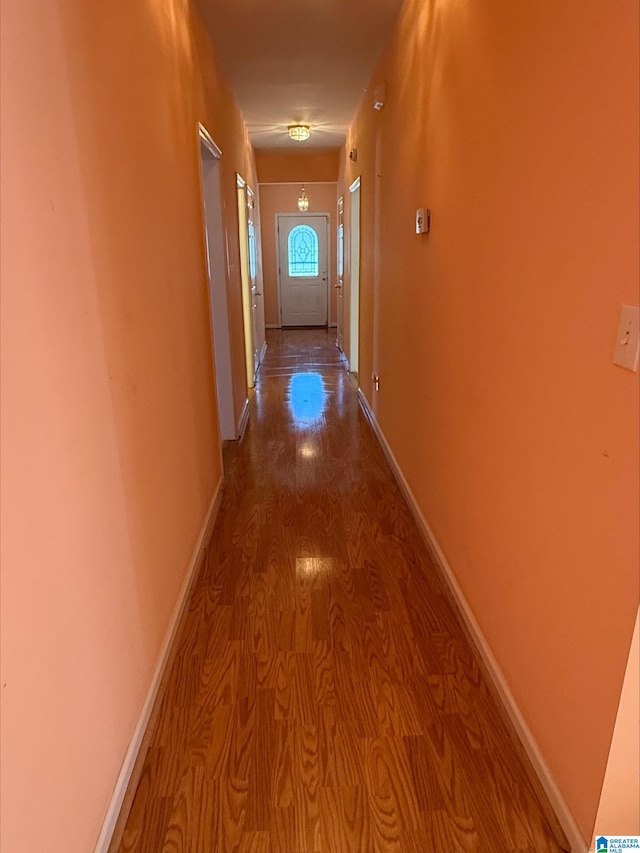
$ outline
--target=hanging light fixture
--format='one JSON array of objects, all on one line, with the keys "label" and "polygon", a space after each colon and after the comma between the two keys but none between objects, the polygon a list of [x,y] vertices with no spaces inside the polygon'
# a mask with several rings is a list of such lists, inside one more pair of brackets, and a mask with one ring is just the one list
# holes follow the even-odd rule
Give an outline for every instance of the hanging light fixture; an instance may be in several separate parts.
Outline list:
[{"label": "hanging light fixture", "polygon": [[288,127],[288,133],[290,138],[295,141],[300,142],[307,140],[310,137],[311,133],[310,127],[306,125],[292,125]]},{"label": "hanging light fixture", "polygon": [[310,203],[305,191],[304,184],[302,187],[301,194],[298,198],[297,202],[297,206],[299,211],[304,212],[308,211]]}]

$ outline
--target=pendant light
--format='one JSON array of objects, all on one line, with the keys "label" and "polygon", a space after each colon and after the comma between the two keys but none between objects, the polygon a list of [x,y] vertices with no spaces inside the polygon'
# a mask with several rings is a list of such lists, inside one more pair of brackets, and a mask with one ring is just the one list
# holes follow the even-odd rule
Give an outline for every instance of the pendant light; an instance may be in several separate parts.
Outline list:
[{"label": "pendant light", "polygon": [[298,211],[305,212],[309,210],[310,203],[305,191],[304,184],[302,187],[301,194],[298,198],[297,203]]}]

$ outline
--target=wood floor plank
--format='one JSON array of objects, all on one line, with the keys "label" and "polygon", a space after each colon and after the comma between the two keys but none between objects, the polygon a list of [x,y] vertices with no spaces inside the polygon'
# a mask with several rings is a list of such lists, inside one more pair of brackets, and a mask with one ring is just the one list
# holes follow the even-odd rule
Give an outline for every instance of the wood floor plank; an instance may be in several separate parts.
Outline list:
[{"label": "wood floor plank", "polygon": [[[220,511],[193,592],[128,820],[116,853],[440,853],[561,853],[567,845],[508,723],[446,588],[357,401],[357,392],[326,330],[288,330],[269,332],[269,348],[256,385],[249,424],[242,441],[224,444],[225,485]],[[293,377],[314,373],[318,389],[297,400]]]},{"label": "wood floor plank", "polygon": [[404,829],[416,829],[420,826],[419,805],[411,774],[411,769],[402,739],[393,737],[366,738],[363,743],[366,787],[372,819],[372,832],[375,848],[379,850],[399,850],[401,834]]},{"label": "wood floor plank", "polygon": [[[173,777],[168,782],[161,778],[162,774],[158,772],[159,750],[152,747],[148,752],[132,805],[127,824],[124,831],[119,849],[124,853],[139,853],[156,849],[164,837],[168,822],[169,810],[176,781]],[[167,792],[167,784],[171,790]]]},{"label": "wood floor plank", "polygon": [[272,799],[272,772],[277,744],[275,714],[275,698],[273,689],[258,688],[256,695],[253,726],[251,731],[248,784],[247,809],[244,827],[247,831],[268,831],[270,824],[270,815]]},{"label": "wood floor plank", "polygon": [[191,766],[183,776],[177,789],[169,812],[164,840],[162,848],[163,853],[209,853],[212,848],[214,820],[213,814],[214,810],[213,786],[205,777],[201,767]]},{"label": "wood floor plank", "polygon": [[336,706],[326,705],[321,708],[319,727],[319,742],[321,777],[322,787],[364,787],[364,758],[361,739],[351,726],[341,719]]},{"label": "wood floor plank", "polygon": [[321,834],[323,851],[341,851],[341,853],[363,853],[371,850],[371,821],[367,794],[363,787],[354,786],[321,788],[320,796]]},{"label": "wood floor plank", "polygon": [[298,723],[294,720],[286,719],[276,721],[275,728],[276,734],[275,755],[272,770],[271,790],[272,794],[272,806],[276,808],[289,808],[294,804],[297,775],[296,774],[296,755],[295,748]]},{"label": "wood floor plank", "polygon": [[295,802],[297,821],[297,841],[296,848],[301,851],[315,851],[322,850],[321,838],[319,793],[320,779],[320,760],[318,726],[314,725],[302,724],[297,727],[295,742],[295,767],[296,797]]},{"label": "wood floor plank", "polygon": [[240,844],[244,835],[244,827],[246,814],[248,791],[248,785],[242,782],[237,777],[213,782],[211,796],[213,804],[213,823],[211,836],[211,849],[215,851],[236,850]]},{"label": "wood floor plank", "polygon": [[237,849],[238,853],[268,853],[271,849],[270,836],[269,832],[243,832],[240,837],[240,842]]}]

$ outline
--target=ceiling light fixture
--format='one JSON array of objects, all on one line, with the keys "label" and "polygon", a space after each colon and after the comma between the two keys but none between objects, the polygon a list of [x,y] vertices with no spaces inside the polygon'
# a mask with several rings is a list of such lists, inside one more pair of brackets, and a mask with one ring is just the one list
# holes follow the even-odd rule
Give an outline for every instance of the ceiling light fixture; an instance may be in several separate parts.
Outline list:
[{"label": "ceiling light fixture", "polygon": [[301,194],[297,201],[297,206],[299,211],[304,212],[308,211],[310,203],[305,191],[304,185],[303,184]]},{"label": "ceiling light fixture", "polygon": [[288,127],[288,133],[290,138],[295,141],[300,142],[307,140],[310,137],[311,133],[310,127],[306,125],[292,125]]}]

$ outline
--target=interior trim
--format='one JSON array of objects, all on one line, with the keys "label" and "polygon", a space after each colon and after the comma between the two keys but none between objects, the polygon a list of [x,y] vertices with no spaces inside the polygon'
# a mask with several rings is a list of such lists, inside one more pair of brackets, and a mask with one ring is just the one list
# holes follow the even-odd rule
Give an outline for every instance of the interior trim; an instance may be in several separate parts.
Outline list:
[{"label": "interior trim", "polygon": [[[257,183],[260,186],[300,186],[303,182],[301,181],[262,181],[258,179]],[[305,186],[320,185],[337,186],[337,179],[332,181],[304,181]]]},{"label": "interior trim", "polygon": [[198,132],[200,140],[202,141],[214,157],[219,160],[222,156],[222,152],[202,123],[198,121]]}]

